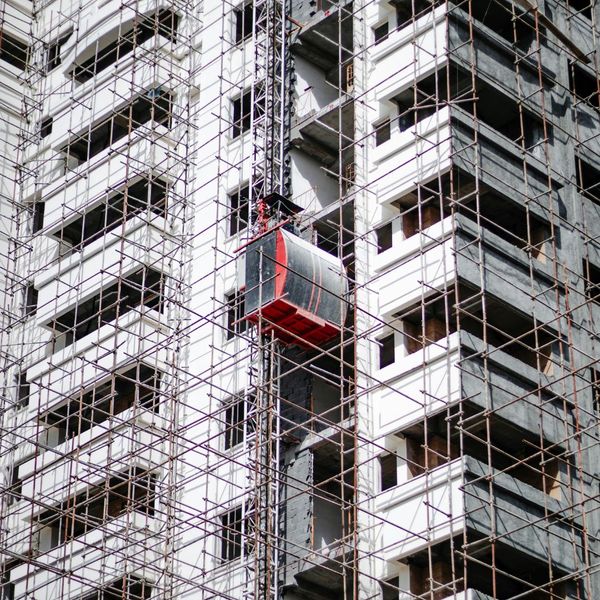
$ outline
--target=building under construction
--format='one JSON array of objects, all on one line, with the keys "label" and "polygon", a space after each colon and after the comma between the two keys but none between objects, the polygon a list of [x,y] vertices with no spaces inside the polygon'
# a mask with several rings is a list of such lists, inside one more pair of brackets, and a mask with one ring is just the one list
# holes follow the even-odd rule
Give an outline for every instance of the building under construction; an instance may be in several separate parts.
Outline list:
[{"label": "building under construction", "polygon": [[0,599],[5,600],[596,600],[600,597],[600,333],[600,139],[599,42],[600,4],[587,0],[0,0],[0,344],[3,379],[0,420]]}]

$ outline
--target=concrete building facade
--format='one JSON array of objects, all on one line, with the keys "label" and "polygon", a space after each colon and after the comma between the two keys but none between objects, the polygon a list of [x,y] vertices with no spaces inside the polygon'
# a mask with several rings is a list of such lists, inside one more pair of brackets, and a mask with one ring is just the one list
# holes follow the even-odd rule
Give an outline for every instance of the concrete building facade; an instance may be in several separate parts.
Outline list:
[{"label": "concrete building facade", "polygon": [[3,0],[0,24],[0,276],[3,385],[0,444],[0,598],[7,600],[225,599],[354,600],[593,600],[600,597],[598,441],[600,282],[600,112],[597,29],[600,9],[593,0],[192,0],[105,0],[86,4],[69,0]]}]

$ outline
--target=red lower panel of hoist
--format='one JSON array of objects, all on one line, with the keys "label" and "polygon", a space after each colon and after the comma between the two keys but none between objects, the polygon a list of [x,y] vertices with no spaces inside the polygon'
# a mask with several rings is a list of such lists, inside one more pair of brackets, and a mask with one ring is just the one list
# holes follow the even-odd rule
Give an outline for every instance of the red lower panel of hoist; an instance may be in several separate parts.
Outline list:
[{"label": "red lower panel of hoist", "polygon": [[262,315],[263,321],[262,332],[267,333],[274,331],[276,337],[285,343],[292,343],[309,347],[313,345],[317,346],[340,335],[340,329],[335,326],[296,306],[283,299],[279,298],[265,305],[264,304],[260,310],[246,316],[251,321],[257,323]]}]

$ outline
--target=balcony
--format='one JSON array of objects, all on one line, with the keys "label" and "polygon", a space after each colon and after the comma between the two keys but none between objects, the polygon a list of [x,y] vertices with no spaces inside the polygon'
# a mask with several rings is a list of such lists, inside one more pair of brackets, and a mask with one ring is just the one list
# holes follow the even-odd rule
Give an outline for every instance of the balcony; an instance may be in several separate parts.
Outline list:
[{"label": "balcony", "polygon": [[[83,435],[81,440],[73,438],[20,466],[19,475],[22,481],[22,495],[26,498],[39,499],[33,514],[38,516],[49,506],[60,503],[64,499],[67,488],[70,495],[76,495],[89,486],[103,480],[107,472],[116,473],[127,470],[132,464],[151,470],[158,467],[168,458],[162,448],[164,433],[152,426],[153,420],[141,415],[128,422],[119,418],[105,424],[97,425]],[[72,470],[76,467],[76,473]]]},{"label": "balcony", "polygon": [[161,319],[161,315],[152,309],[140,309],[126,314],[120,319],[118,328],[111,324],[107,324],[92,334],[76,342],[71,346],[52,355],[47,359],[29,368],[27,372],[27,378],[32,384],[33,392],[30,397],[29,410],[31,415],[46,411],[56,404],[86,388],[92,386],[96,381],[105,377],[107,372],[122,368],[131,362],[131,356],[143,356],[150,364],[164,371],[169,337],[169,330]]},{"label": "balcony", "polygon": [[81,254],[77,253],[51,268],[36,278],[35,284],[39,292],[36,322],[40,325],[47,325],[54,319],[79,304],[94,297],[104,288],[115,282],[118,277],[125,277],[129,274],[138,271],[142,265],[155,265],[162,269],[167,270],[164,256],[170,256],[175,244],[169,235],[165,233],[163,220],[159,217],[154,218],[152,225],[148,225],[142,218],[135,217],[125,223],[125,227],[110,231],[103,237],[89,244]]},{"label": "balcony", "polygon": [[[151,582],[155,580],[155,569],[151,565],[157,564],[161,559],[161,554],[156,545],[156,534],[147,516],[133,512],[106,522],[101,529],[97,529],[76,540],[36,557],[34,571],[27,562],[11,570],[11,580],[15,586],[14,598],[25,598],[32,585],[37,589],[36,594],[43,598],[62,598],[65,592],[65,579],[63,573],[68,572],[72,574],[67,585],[70,594],[77,597],[84,597],[88,594],[97,591],[97,587],[90,589],[89,582],[97,582],[99,586],[111,582],[128,575],[133,579],[142,580]],[[152,544],[147,543],[149,539],[154,540]]]},{"label": "balcony", "polygon": [[[473,539],[484,539],[493,535],[495,541],[509,550],[531,558],[532,562],[546,563],[550,555],[555,569],[567,573],[574,570],[583,550],[579,529],[558,520],[544,518],[544,506],[551,504],[550,513],[562,507],[556,500],[540,498],[541,492],[507,475],[493,470],[493,492],[490,496],[487,465],[465,455],[378,495],[375,509],[384,522],[379,531],[380,544],[386,560],[400,560],[416,554],[451,537],[462,536],[465,527]],[[489,544],[482,543],[481,551]]]},{"label": "balcony", "polygon": [[[464,508],[464,499],[462,489],[464,473],[463,459],[458,459],[427,474],[413,479],[380,495],[377,499],[375,510],[385,523],[380,526],[378,545],[381,549],[383,558],[388,561],[397,560],[415,553],[424,548],[439,541],[462,533],[465,521]],[[424,491],[426,477],[428,492]]]},{"label": "balcony", "polygon": [[374,284],[379,300],[379,311],[382,316],[389,316],[420,299],[423,293],[429,295],[436,289],[443,289],[454,281],[455,275],[454,242],[452,235],[454,230],[452,216],[446,218],[426,228],[418,234],[410,237],[388,251],[378,255],[376,268],[381,271]]}]

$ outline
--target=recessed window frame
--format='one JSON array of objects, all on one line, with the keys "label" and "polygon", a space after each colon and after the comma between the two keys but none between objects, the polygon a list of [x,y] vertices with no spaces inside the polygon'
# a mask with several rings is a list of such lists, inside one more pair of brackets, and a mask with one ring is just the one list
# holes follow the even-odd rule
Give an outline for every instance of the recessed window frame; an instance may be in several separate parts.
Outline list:
[{"label": "recessed window frame", "polygon": [[374,45],[378,45],[387,40],[390,34],[390,29],[389,20],[385,20],[372,27],[373,39]]},{"label": "recessed window frame", "polygon": [[234,43],[238,45],[242,44],[253,36],[253,4],[251,1],[247,1],[238,6],[234,11]]},{"label": "recessed window frame", "polygon": [[396,358],[395,341],[395,333],[392,331],[377,339],[377,342],[379,346],[379,350],[378,359],[379,369],[383,369],[395,363]]},{"label": "recessed window frame", "polygon": [[233,236],[238,234],[247,229],[249,221],[250,193],[250,188],[248,182],[241,185],[227,195],[228,201],[227,228],[229,236]]},{"label": "recessed window frame", "polygon": [[243,92],[231,100],[231,123],[232,127],[231,134],[232,139],[238,139],[251,128],[252,116],[252,93],[251,89],[248,89]]}]

